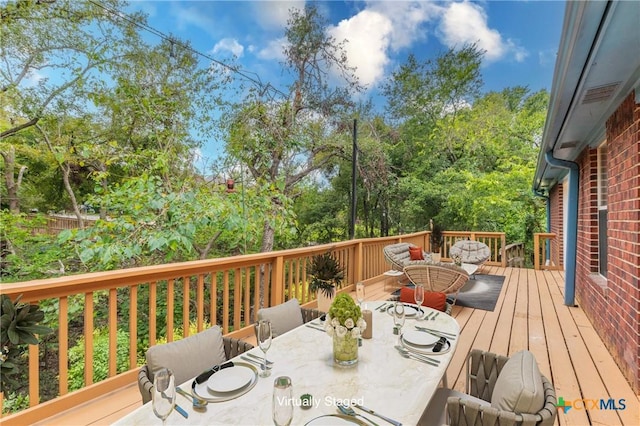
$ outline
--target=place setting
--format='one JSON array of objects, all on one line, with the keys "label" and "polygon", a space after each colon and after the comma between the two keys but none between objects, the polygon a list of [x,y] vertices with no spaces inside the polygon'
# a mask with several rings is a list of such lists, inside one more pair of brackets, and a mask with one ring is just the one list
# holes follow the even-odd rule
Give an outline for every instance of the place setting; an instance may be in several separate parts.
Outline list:
[{"label": "place setting", "polygon": [[258,380],[258,369],[254,365],[244,362],[232,362],[231,365],[213,372],[210,376],[204,380],[200,379],[201,375],[192,382],[191,387],[193,396],[212,403],[227,401],[238,397],[250,391],[256,384]]},{"label": "place setting", "polygon": [[[424,310],[417,305],[408,303],[403,303],[404,308],[404,314],[405,318],[410,319],[421,318],[424,314]],[[390,304],[389,306],[384,308],[387,313],[392,316],[394,315],[394,304]]]},{"label": "place setting", "polygon": [[443,336],[437,336],[433,334],[422,332],[419,330],[408,330],[400,336],[400,342],[403,348],[407,350],[418,354],[441,355],[449,352],[451,348],[451,344],[447,338]]}]

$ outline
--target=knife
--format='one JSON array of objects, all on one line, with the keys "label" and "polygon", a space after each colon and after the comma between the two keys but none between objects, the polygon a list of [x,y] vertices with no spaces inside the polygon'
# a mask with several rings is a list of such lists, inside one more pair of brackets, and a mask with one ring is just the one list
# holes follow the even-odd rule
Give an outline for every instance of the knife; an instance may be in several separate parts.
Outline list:
[{"label": "knife", "polygon": [[[252,353],[248,353],[248,352],[244,354],[258,361],[262,362],[263,360],[263,358],[256,355]],[[266,362],[267,365],[272,365],[273,363],[272,361],[268,360]]]},{"label": "knife", "polygon": [[305,323],[305,326],[316,330],[324,332],[326,331],[325,329],[320,327],[320,326],[313,325],[309,323]]},{"label": "knife", "polygon": [[438,335],[438,337],[447,337],[451,339],[455,339],[457,337],[455,334],[443,331],[433,329],[419,326],[416,325],[415,328],[418,330],[430,333],[436,335]]},{"label": "knife", "polygon": [[[262,369],[264,365],[263,361],[261,360],[254,359],[243,355],[241,358],[242,359]],[[267,370],[271,370],[273,368],[272,365],[267,362],[266,367]]]},{"label": "knife", "polygon": [[355,407],[370,414],[382,419],[396,426],[402,426],[402,423],[399,422],[389,418],[376,412],[375,411],[363,406],[357,404],[353,404]]},{"label": "knife", "polygon": [[187,412],[181,407],[177,404],[175,404],[174,407],[177,412],[181,414],[184,418],[188,419],[189,416]]},{"label": "knife", "polygon": [[202,373],[195,378],[195,383],[200,384],[208,380],[211,375],[220,370],[226,368],[235,366],[233,362],[230,361],[223,364],[217,365],[206,371]]}]

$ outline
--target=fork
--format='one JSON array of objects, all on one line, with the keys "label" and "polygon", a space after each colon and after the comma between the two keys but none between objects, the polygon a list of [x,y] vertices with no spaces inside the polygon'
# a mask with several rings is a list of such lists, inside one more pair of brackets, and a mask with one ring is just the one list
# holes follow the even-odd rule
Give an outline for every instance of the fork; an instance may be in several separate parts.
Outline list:
[{"label": "fork", "polygon": [[350,407],[344,404],[337,403],[338,408],[343,414],[354,417],[360,417],[364,419],[371,424],[375,426],[379,426],[379,425],[368,418],[362,415],[357,413]]}]

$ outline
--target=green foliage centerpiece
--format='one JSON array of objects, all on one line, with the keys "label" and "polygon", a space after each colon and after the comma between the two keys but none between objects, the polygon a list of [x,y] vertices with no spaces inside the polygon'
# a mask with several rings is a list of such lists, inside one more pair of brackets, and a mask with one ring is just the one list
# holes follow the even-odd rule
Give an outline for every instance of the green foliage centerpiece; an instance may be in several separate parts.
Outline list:
[{"label": "green foliage centerpiece", "polygon": [[362,316],[361,309],[348,294],[342,293],[336,296],[327,314],[325,326],[328,335],[333,338],[333,351],[335,363],[342,366],[349,366],[358,363],[358,342],[362,332],[366,329],[367,325]]}]

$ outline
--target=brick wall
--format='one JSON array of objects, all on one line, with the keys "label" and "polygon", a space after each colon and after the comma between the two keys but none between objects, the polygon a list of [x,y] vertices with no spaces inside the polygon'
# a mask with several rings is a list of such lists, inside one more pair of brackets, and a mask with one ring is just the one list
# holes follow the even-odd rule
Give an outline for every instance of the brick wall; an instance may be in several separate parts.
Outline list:
[{"label": "brick wall", "polygon": [[578,301],[635,391],[640,393],[640,240],[637,236],[640,232],[640,105],[635,103],[635,94],[631,93],[607,122],[606,134],[608,147],[607,169],[608,173],[608,233],[608,271],[606,279],[598,274],[597,179],[597,149],[586,149],[578,160],[580,175],[576,291]]}]

